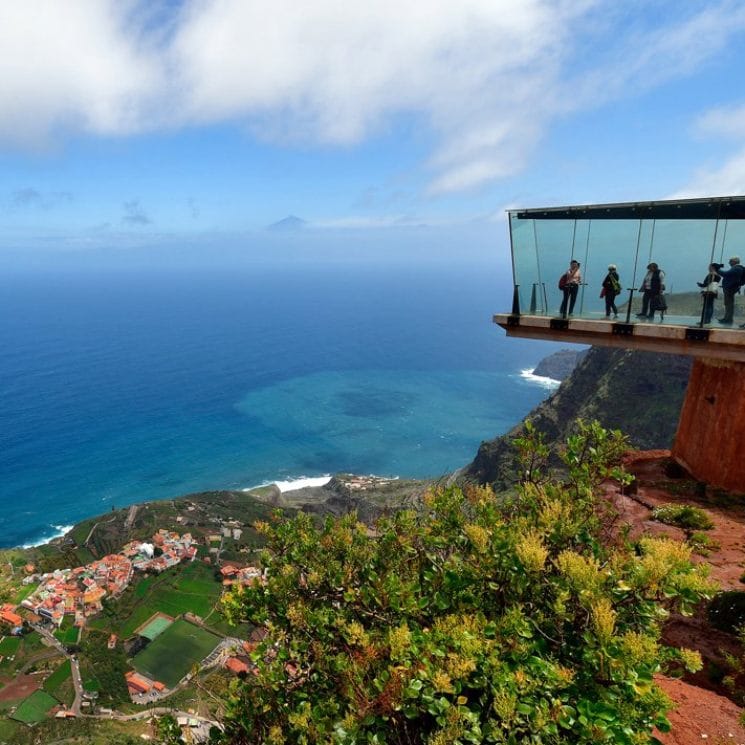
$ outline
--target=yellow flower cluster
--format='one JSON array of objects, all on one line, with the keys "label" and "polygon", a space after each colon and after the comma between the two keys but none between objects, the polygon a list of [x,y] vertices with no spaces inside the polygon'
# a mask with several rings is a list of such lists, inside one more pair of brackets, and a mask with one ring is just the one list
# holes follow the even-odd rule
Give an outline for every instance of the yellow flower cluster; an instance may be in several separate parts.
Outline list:
[{"label": "yellow flower cluster", "polygon": [[556,562],[557,566],[562,574],[568,579],[571,586],[578,594],[587,594],[594,596],[598,594],[602,587],[604,578],[597,561],[593,558],[583,556],[571,550],[565,550],[558,555]]},{"label": "yellow flower cluster", "polygon": [[517,556],[525,570],[530,573],[536,573],[542,570],[548,557],[548,551],[543,542],[541,537],[538,533],[533,531],[521,536],[516,544],[515,549]]},{"label": "yellow flower cluster", "polygon": [[665,579],[675,572],[686,566],[690,560],[692,549],[687,544],[666,538],[644,538],[639,541],[643,556],[639,561],[639,569],[638,580],[655,592],[659,588]]},{"label": "yellow flower cluster", "polygon": [[445,663],[445,667],[449,675],[453,678],[458,679],[465,678],[473,672],[476,668],[476,663],[474,659],[461,655],[450,653]]},{"label": "yellow flower cluster", "polygon": [[310,570],[307,575],[306,580],[308,588],[315,589],[320,586],[323,578],[321,574],[316,570]]},{"label": "yellow flower cluster", "polygon": [[593,629],[598,639],[601,643],[606,644],[611,640],[615,628],[616,614],[609,599],[603,597],[596,600],[591,607],[591,620]]},{"label": "yellow flower cluster", "polygon": [[267,535],[271,532],[271,528],[269,524],[265,521],[255,521],[253,525],[255,531],[260,534]]},{"label": "yellow flower cluster", "polygon": [[463,529],[466,535],[467,536],[477,552],[482,554],[487,552],[489,545],[490,533],[484,528],[475,524],[466,524]]},{"label": "yellow flower cluster", "polygon": [[369,645],[369,637],[363,625],[357,621],[353,621],[342,625],[341,629],[348,643],[355,646],[365,646]]},{"label": "yellow flower cluster", "polygon": [[300,711],[293,712],[288,715],[288,720],[291,726],[297,729],[303,730],[307,730],[310,723],[311,711],[311,704],[307,701],[302,704]]},{"label": "yellow flower cluster", "polygon": [[454,693],[454,690],[450,676],[446,673],[442,671],[436,671],[432,676],[432,684],[435,690],[440,693],[447,693],[449,694]]},{"label": "yellow flower cluster", "polygon": [[286,612],[286,618],[292,626],[298,629],[302,629],[307,626],[306,615],[306,610],[303,604],[298,602],[289,605]]},{"label": "yellow flower cluster", "polygon": [[575,675],[574,671],[571,669],[557,664],[556,668],[556,672],[559,683],[559,687],[563,688],[569,686],[574,681]]},{"label": "yellow flower cluster", "polygon": [[408,625],[405,623],[390,630],[388,636],[388,641],[390,649],[390,657],[394,660],[398,660],[405,656],[409,651],[411,643],[411,634],[409,630]]},{"label": "yellow flower cluster", "polygon": [[495,495],[493,490],[487,485],[480,486],[480,485],[469,484],[464,487],[463,492],[464,496],[469,503],[482,507],[495,501]]},{"label": "yellow flower cluster", "polygon": [[624,634],[620,641],[620,645],[623,652],[624,660],[629,667],[635,667],[641,663],[652,664],[658,657],[658,643],[651,637],[640,633],[629,631]]},{"label": "yellow flower cluster", "polygon": [[503,724],[508,725],[514,717],[518,700],[516,694],[506,691],[500,691],[495,695],[492,707],[497,716]]},{"label": "yellow flower cluster", "polygon": [[678,653],[679,657],[684,667],[688,672],[693,673],[699,672],[703,667],[703,662],[700,652],[686,648],[679,648]]},{"label": "yellow flower cluster", "polygon": [[543,503],[537,517],[537,521],[538,525],[542,530],[549,531],[553,529],[557,526],[566,526],[571,524],[572,520],[572,511],[570,505],[558,499],[552,499],[546,498]]}]

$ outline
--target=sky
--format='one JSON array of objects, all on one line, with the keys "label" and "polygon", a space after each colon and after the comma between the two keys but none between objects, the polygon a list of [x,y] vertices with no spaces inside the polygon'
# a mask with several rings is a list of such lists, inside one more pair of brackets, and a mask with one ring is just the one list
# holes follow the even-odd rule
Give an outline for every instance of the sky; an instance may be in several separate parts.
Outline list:
[{"label": "sky", "polygon": [[[0,3],[0,252],[7,262],[49,263],[105,255],[120,261],[148,252],[162,257],[251,254],[302,242],[315,252],[342,255],[361,245],[369,252],[407,252],[434,260],[455,248],[483,258],[508,237],[503,215],[507,208],[745,194],[745,2],[741,0],[457,0],[312,0],[26,0]],[[301,230],[281,231],[267,229],[290,214],[303,219]]]}]

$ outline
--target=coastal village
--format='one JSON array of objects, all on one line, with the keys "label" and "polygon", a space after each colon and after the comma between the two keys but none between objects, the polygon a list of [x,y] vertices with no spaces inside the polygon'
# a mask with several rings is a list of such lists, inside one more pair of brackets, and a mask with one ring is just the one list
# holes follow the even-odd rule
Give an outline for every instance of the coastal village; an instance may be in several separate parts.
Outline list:
[{"label": "coastal village", "polygon": [[[85,640],[98,639],[116,663],[117,676],[131,703],[143,707],[169,701],[179,691],[188,691],[194,675],[245,676],[254,667],[249,656],[263,636],[262,629],[235,629],[228,627],[219,610],[220,595],[236,586],[262,581],[262,570],[243,561],[220,557],[227,541],[238,541],[244,532],[237,521],[219,521],[216,529],[181,533],[160,526],[147,540],[129,540],[118,550],[83,565],[42,572],[31,562],[19,567],[19,601],[0,604],[0,711],[12,721],[32,727],[48,718],[68,720],[90,715],[118,717],[117,707],[106,700],[106,690],[112,683],[101,683],[90,664]],[[191,742],[206,741],[212,722],[188,707],[176,718]],[[107,613],[134,598],[135,612],[121,621],[107,621]],[[46,661],[37,673],[26,674],[22,665],[25,650],[35,650],[30,659],[42,658]],[[29,694],[8,711],[2,709],[3,699],[12,696],[16,688]],[[48,681],[56,686],[56,678],[64,678],[58,690],[51,690]],[[182,526],[189,519],[179,516],[175,522]],[[3,729],[0,725],[0,743],[11,742],[3,739]],[[19,668],[15,679],[7,677]]]}]

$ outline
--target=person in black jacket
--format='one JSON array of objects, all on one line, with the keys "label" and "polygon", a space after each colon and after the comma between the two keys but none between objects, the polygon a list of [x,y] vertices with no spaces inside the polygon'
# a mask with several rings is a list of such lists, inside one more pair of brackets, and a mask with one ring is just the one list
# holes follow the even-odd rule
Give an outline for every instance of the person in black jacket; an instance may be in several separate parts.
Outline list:
[{"label": "person in black jacket", "polygon": [[740,263],[740,257],[734,256],[729,259],[730,269],[726,270],[721,268],[717,271],[722,278],[721,284],[723,293],[724,305],[724,318],[717,319],[720,324],[730,325],[733,323],[734,313],[734,296],[738,293],[743,282],[745,269]]},{"label": "person in black jacket", "polygon": [[723,265],[716,263],[709,264],[709,271],[702,282],[696,284],[703,289],[701,293],[703,300],[703,324],[707,324],[711,323],[714,307],[715,300],[718,294],[719,284],[722,279],[718,271]]},{"label": "person in black jacket", "polygon": [[658,263],[652,262],[647,266],[647,272],[641,284],[642,296],[642,308],[641,312],[637,314],[637,317],[653,320],[655,311],[660,310],[661,320],[664,319],[664,313],[667,308],[664,297],[665,284],[664,286],[665,273],[659,268]]},{"label": "person in black jacket", "polygon": [[612,311],[614,319],[618,317],[618,311],[614,301],[621,290],[620,281],[616,265],[611,263],[608,267],[608,273],[602,283],[605,301],[606,319],[610,317]]},{"label": "person in black jacket", "polygon": [[665,286],[664,282],[665,276],[664,272],[654,262],[649,265],[652,273],[651,283],[650,284],[651,290],[648,320],[654,320],[655,311],[660,311],[660,321],[664,320],[664,315],[667,307],[666,301],[664,296]]}]

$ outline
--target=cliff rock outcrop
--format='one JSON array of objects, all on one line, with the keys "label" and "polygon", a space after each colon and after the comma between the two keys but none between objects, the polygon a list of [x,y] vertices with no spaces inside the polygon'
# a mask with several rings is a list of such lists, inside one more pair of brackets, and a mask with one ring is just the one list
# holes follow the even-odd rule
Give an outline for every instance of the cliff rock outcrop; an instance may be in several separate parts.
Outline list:
[{"label": "cliff rock outcrop", "polygon": [[[562,442],[570,434],[577,419],[597,419],[604,427],[622,430],[630,439],[633,446],[642,449],[671,448],[691,368],[691,361],[688,357],[596,347],[592,347],[581,360],[572,373],[551,396],[528,415],[550,443]],[[510,442],[524,430],[521,422],[506,435],[482,443],[473,462],[461,471],[459,476],[473,481],[492,484],[501,489],[514,482],[515,471],[514,450]]]}]

